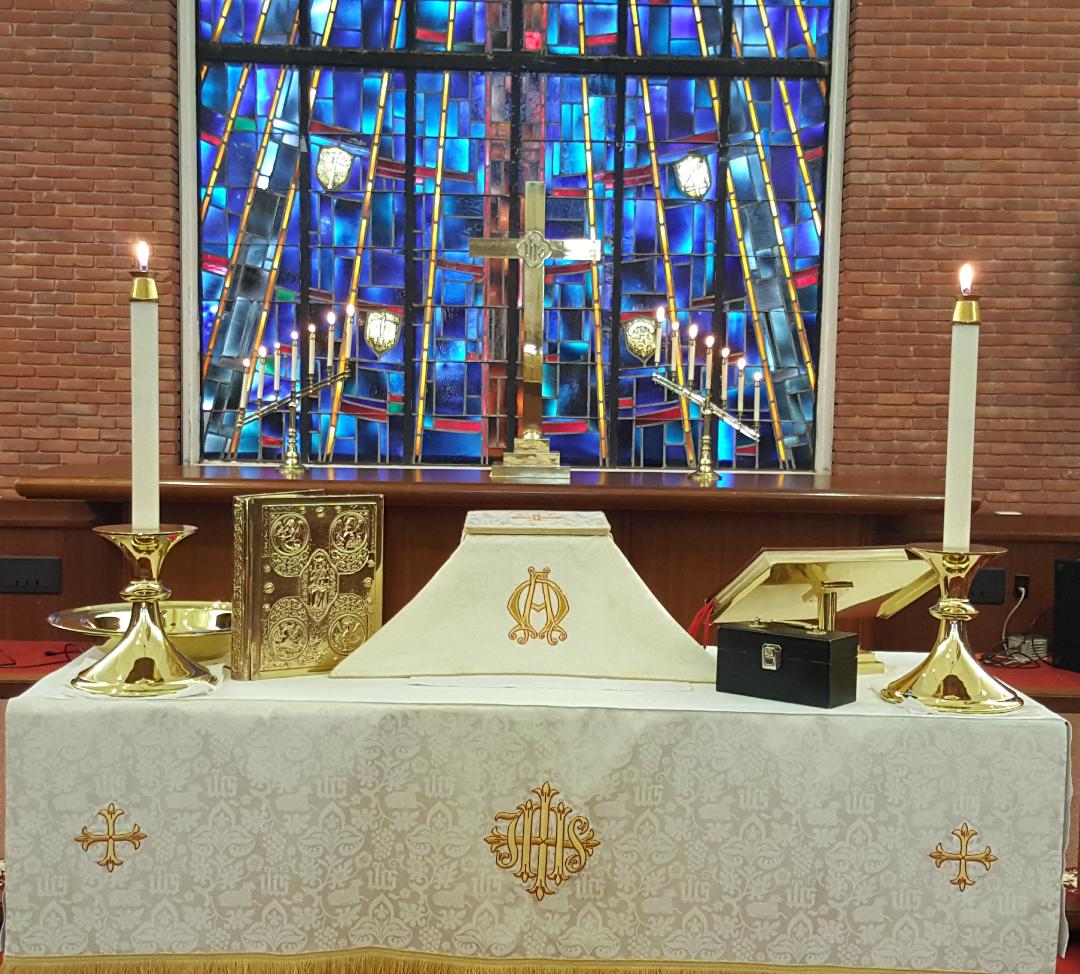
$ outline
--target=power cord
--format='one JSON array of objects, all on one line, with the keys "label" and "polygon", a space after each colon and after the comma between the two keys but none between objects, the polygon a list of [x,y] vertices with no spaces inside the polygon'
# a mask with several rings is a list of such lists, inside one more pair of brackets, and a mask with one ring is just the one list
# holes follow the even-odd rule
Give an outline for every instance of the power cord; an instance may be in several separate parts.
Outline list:
[{"label": "power cord", "polygon": [[1008,625],[1027,597],[1027,588],[1020,585],[1018,599],[1007,615],[1003,623],[1000,642],[995,646],[992,652],[983,654],[981,660],[984,665],[1008,668],[1037,668],[1040,664],[1039,658],[1033,654],[1025,651],[1023,647],[1033,645],[1032,640],[1023,640],[1015,645],[1010,645]]}]

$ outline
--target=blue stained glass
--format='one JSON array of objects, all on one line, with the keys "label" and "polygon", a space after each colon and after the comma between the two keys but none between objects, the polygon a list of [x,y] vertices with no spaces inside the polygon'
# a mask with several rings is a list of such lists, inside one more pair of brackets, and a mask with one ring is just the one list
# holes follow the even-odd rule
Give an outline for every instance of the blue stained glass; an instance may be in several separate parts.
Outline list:
[{"label": "blue stained glass", "polygon": [[295,43],[299,26],[299,0],[198,0],[198,30],[200,40],[217,43],[241,43],[275,45]]},{"label": "blue stained glass", "polygon": [[[508,360],[518,297],[506,261],[473,259],[468,244],[475,236],[508,237],[526,180],[542,180],[547,188],[546,235],[549,239],[595,237],[603,242],[602,262],[551,260],[545,270],[542,427],[568,464],[684,467],[697,445],[701,416],[652,380],[654,357],[628,338],[648,331],[659,307],[678,322],[685,382],[703,384],[704,335],[730,351],[712,397],[761,432],[761,446],[721,425],[716,434],[717,459],[732,466],[812,466],[827,102],[824,79],[780,76],[711,80],[707,77],[627,77],[624,118],[615,117],[619,79],[602,72],[579,76],[506,72],[417,70],[404,53],[401,70],[310,67],[311,92],[301,95],[299,71],[274,64],[202,64],[198,103],[204,454],[213,457],[272,459],[283,448],[280,412],[257,424],[242,421],[262,400],[335,373],[349,360],[353,373],[306,403],[310,424],[306,443],[315,461],[476,463],[496,460],[508,446],[509,382],[518,366]],[[719,0],[626,1],[628,53],[694,59],[721,55],[812,60],[828,57],[830,7],[825,0],[737,0],[726,45]],[[464,55],[510,50],[511,3],[522,3],[522,55],[616,55],[618,3],[605,0],[416,0],[415,49]],[[405,45],[404,0],[301,0],[310,5],[311,42],[318,47],[384,51]],[[204,42],[272,44],[297,43],[297,0],[200,0],[198,29]],[[308,145],[309,225],[300,227],[300,136]],[[309,98],[310,130],[300,133],[300,97]],[[693,372],[687,356],[690,326],[699,331]],[[670,364],[674,336],[667,330],[660,354]],[[301,268],[301,234],[310,248],[310,265]],[[520,115],[512,119],[514,91],[520,93]]]}]

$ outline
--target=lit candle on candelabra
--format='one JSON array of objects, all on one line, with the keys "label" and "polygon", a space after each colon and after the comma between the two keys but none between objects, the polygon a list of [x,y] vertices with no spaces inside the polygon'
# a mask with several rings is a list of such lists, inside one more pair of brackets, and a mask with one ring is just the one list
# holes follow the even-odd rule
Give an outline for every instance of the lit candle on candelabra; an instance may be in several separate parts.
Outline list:
[{"label": "lit candle on candelabra", "polygon": [[654,355],[654,365],[659,366],[661,362],[664,337],[664,328],[666,313],[664,307],[660,305],[656,312],[656,347]]},{"label": "lit candle on candelabra", "polygon": [[711,395],[714,352],[715,336],[711,334],[705,337],[706,353],[706,361],[704,381],[704,391],[707,398]]},{"label": "lit candle on candelabra", "polygon": [[728,386],[728,373],[730,350],[727,346],[721,348],[721,400],[722,408],[727,410]]},{"label": "lit candle on candelabra", "polygon": [[326,371],[327,378],[335,373],[334,360],[334,348],[336,317],[335,311],[331,310],[326,317],[328,327],[327,342]]},{"label": "lit candle on candelabra", "polygon": [[258,356],[256,368],[257,373],[256,386],[256,400],[260,405],[264,397],[264,383],[267,359],[267,350],[265,346],[260,346],[258,350]]},{"label": "lit candle on candelabra", "polygon": [[756,371],[753,378],[754,386],[753,411],[753,423],[756,428],[760,421],[761,394],[762,372]]},{"label": "lit candle on candelabra", "polygon": [[682,364],[682,355],[679,337],[680,328],[680,324],[677,319],[671,322],[671,353],[672,375],[673,380],[678,381],[678,374],[681,370]]},{"label": "lit candle on candelabra", "polygon": [[971,265],[965,263],[959,274],[961,293],[955,304],[952,325],[944,522],[943,527],[943,548],[947,551],[968,553],[970,549],[970,524],[971,508],[980,314],[978,298],[972,294],[973,272]]},{"label": "lit candle on candelabra", "polygon": [[737,363],[738,380],[737,381],[737,415],[741,417],[744,407],[744,395],[745,377],[746,361],[745,357],[740,357]]},{"label": "lit candle on candelabra", "polygon": [[688,372],[686,381],[686,385],[693,388],[695,384],[696,345],[696,341],[698,333],[698,326],[692,323],[688,329]]},{"label": "lit candle on candelabra", "polygon": [[308,346],[307,367],[308,379],[309,383],[313,380],[315,368],[316,346],[316,326],[313,322],[308,324]]},{"label": "lit candle on candelabra", "polygon": [[281,343],[275,340],[274,345],[274,359],[273,363],[274,371],[273,388],[275,399],[279,396],[280,389],[281,357]]},{"label": "lit candle on candelabra", "polygon": [[134,529],[157,532],[160,528],[159,366],[158,294],[155,282],[148,272],[150,250],[148,244],[140,240],[136,245],[135,251],[138,269],[133,272],[129,306],[131,379],[131,482],[132,486],[131,521]]}]

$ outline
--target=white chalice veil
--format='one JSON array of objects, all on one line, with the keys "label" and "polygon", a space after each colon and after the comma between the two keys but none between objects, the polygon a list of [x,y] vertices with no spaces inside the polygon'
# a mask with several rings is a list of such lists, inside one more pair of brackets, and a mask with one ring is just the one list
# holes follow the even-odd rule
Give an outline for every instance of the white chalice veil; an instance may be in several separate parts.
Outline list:
[{"label": "white chalice veil", "polygon": [[331,674],[335,677],[385,677],[503,675],[579,677],[711,683],[715,678],[715,662],[659,604],[613,541],[606,517],[598,512],[477,511],[469,513],[460,546],[415,598],[360,648],[344,659]]}]

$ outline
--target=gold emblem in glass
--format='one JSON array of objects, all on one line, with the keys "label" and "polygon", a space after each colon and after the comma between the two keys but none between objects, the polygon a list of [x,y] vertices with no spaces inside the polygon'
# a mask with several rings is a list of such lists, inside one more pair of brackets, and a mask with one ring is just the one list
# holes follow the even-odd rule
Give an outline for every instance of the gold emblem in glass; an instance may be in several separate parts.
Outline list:
[{"label": "gold emblem in glass", "polygon": [[327,192],[332,192],[338,190],[346,184],[350,176],[353,164],[353,156],[342,148],[334,146],[326,146],[320,150],[316,164],[316,175],[320,183]]},{"label": "gold emblem in glass", "polygon": [[[546,782],[532,791],[540,801],[529,798],[512,812],[500,812],[495,816],[496,824],[485,838],[500,868],[513,871],[537,902],[557,891],[557,887],[574,875],[582,871],[600,843],[586,816],[580,815],[570,817],[572,809],[561,800],[552,802],[559,791]],[[505,823],[505,829],[500,832],[500,823]]]},{"label": "gold emblem in glass", "polygon": [[110,873],[124,862],[116,852],[117,843],[129,843],[136,851],[140,846],[141,842],[149,836],[140,830],[136,822],[128,832],[117,832],[116,822],[126,812],[111,802],[97,813],[106,823],[106,830],[103,834],[91,833],[86,825],[74,839],[82,848],[84,852],[100,842],[105,844],[104,856],[96,862]]},{"label": "gold emblem in glass", "polygon": [[629,351],[645,364],[654,358],[657,344],[657,324],[655,319],[642,316],[637,316],[623,323],[624,340]]}]

